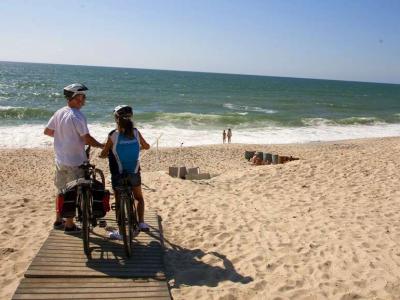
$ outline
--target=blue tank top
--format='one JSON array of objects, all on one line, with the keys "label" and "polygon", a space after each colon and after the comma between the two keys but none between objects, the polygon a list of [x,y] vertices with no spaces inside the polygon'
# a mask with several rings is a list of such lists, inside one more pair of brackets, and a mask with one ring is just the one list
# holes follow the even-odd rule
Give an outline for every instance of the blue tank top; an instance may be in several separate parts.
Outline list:
[{"label": "blue tank top", "polygon": [[116,131],[113,132],[110,137],[113,143],[112,151],[114,155],[116,162],[118,166],[118,170],[121,175],[123,171],[133,174],[137,173],[139,169],[139,164],[140,146],[138,132],[136,128],[134,128],[134,138],[132,139]]}]

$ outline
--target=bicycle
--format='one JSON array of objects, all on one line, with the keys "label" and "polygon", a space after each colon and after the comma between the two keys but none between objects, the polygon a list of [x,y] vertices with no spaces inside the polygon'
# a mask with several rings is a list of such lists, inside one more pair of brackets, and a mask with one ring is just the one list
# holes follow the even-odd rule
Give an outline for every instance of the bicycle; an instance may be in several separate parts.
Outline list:
[{"label": "bicycle", "polygon": [[133,239],[140,231],[137,212],[135,201],[132,191],[132,187],[130,183],[129,175],[124,173],[119,179],[115,190],[118,195],[115,195],[115,202],[116,200],[115,208],[117,223],[119,228],[119,232],[123,234],[122,235],[124,245],[124,249],[127,257],[130,257],[132,254],[133,243]]},{"label": "bicycle", "polygon": [[[82,225],[82,236],[84,252],[89,259],[91,258],[90,245],[90,231],[98,225],[97,219],[105,216],[104,215],[107,210],[103,208],[103,197],[109,197],[108,191],[104,189],[105,184],[105,180],[103,172],[87,161],[87,162],[78,167],[84,170],[84,176],[76,180],[67,183],[66,187],[66,191],[72,191],[76,192],[76,196],[74,200],[74,215],[78,210],[77,219]],[[93,210],[93,206],[94,202],[101,202],[96,204],[97,209],[100,204],[103,210]],[[100,175],[101,181],[97,181],[96,174]],[[96,195],[94,196],[94,193],[103,193],[103,195]],[[101,184],[102,189],[98,189]]]}]

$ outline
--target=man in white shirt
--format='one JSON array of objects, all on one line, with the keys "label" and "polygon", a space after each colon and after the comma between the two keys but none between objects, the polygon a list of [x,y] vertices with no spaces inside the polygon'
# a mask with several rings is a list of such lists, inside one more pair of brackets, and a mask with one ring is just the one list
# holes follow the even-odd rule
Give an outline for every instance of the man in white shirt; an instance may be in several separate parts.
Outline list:
[{"label": "man in white shirt", "polygon": [[[55,112],[49,121],[44,131],[44,134],[54,138],[55,163],[56,167],[55,178],[55,183],[59,194],[67,183],[83,176],[83,170],[78,167],[88,160],[85,151],[85,144],[90,145],[94,147],[103,148],[104,144],[100,143],[90,135],[87,125],[87,121],[85,116],[80,110],[85,104],[86,92],[88,88],[82,84],[76,83],[68,86],[64,88],[64,94],[67,100],[67,105]],[[66,218],[65,227],[65,232],[79,232],[79,228],[74,223],[72,218]],[[64,224],[59,211],[57,211],[54,227],[59,228]]]}]

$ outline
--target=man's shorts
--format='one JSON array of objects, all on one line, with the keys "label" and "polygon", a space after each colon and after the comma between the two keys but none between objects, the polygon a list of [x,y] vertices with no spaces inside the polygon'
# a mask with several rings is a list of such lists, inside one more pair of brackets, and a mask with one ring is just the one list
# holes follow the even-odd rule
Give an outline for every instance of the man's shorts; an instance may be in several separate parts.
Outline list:
[{"label": "man's shorts", "polygon": [[[130,173],[128,179],[129,177],[129,182],[132,187],[137,187],[141,185],[141,176],[140,172],[136,173]],[[115,189],[118,184],[121,177],[121,175],[117,174],[111,176],[112,188]]]},{"label": "man's shorts", "polygon": [[67,183],[82,177],[84,176],[84,170],[80,168],[77,166],[69,166],[61,165],[56,163],[55,179],[54,183],[57,188],[59,194],[60,193]]}]

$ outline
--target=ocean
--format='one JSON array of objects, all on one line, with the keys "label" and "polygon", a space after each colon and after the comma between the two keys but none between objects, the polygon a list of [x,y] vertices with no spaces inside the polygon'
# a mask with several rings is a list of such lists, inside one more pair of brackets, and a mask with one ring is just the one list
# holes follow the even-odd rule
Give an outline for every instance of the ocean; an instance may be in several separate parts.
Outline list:
[{"label": "ocean", "polygon": [[223,129],[232,128],[232,142],[266,144],[298,143],[372,137],[398,136],[400,132],[400,85],[325,80],[191,72],[85,66],[0,62],[0,148],[45,147],[52,145],[52,139],[43,135],[43,129],[54,112],[66,104],[62,87],[75,82],[82,82],[89,88],[86,105],[82,110],[87,117],[91,134],[100,141],[105,140],[108,132],[115,127],[112,112],[114,107],[120,104],[127,104],[133,107],[135,124],[151,145],[159,139],[159,145],[171,147],[221,143]]}]

